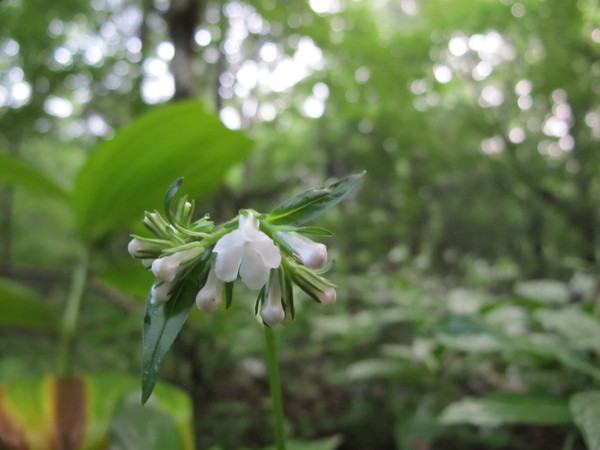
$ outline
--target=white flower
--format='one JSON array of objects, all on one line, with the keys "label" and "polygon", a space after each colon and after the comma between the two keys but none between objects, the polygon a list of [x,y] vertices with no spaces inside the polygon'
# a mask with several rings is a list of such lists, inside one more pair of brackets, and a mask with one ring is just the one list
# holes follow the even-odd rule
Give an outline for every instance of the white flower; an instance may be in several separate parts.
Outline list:
[{"label": "white flower", "polygon": [[284,321],[285,317],[285,312],[282,303],[281,288],[279,280],[275,277],[271,284],[269,292],[261,310],[260,314],[265,323],[269,326],[272,327]]},{"label": "white flower", "polygon": [[327,249],[324,244],[315,242],[299,233],[295,232],[277,232],[277,236],[287,243],[298,255],[302,263],[307,267],[315,269],[322,268],[327,263]]},{"label": "white flower", "polygon": [[259,221],[255,218],[253,213],[249,211],[248,216],[240,215],[238,229],[227,234],[218,241],[213,250],[217,254],[215,268],[216,276],[221,280],[227,282],[234,281],[239,274],[243,282],[249,289],[258,290],[267,283],[270,269],[279,267],[281,260],[281,255],[276,245],[265,233],[259,230]]},{"label": "white flower", "polygon": [[154,260],[151,269],[156,278],[161,281],[168,282],[173,282],[183,267],[182,263],[192,260],[202,249],[197,248],[193,248],[191,249],[185,250]]},{"label": "white flower", "polygon": [[150,301],[153,305],[158,302],[167,302],[170,298],[170,293],[173,287],[174,287],[174,283],[164,282],[160,284],[156,283],[152,286],[151,291],[151,297]]},{"label": "white flower", "polygon": [[223,282],[217,278],[215,271],[214,264],[210,270],[204,287],[199,291],[196,297],[196,303],[198,308],[207,312],[215,311],[220,306],[222,299],[222,294]]}]

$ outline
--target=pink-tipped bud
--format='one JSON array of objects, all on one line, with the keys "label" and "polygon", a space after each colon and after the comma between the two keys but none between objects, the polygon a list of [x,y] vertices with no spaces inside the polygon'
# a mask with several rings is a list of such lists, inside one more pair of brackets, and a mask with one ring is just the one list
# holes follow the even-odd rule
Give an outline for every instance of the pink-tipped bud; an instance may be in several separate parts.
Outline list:
[{"label": "pink-tipped bud", "polygon": [[289,245],[298,255],[302,264],[313,269],[323,268],[327,262],[327,248],[324,244],[315,242],[299,233],[295,232],[277,232],[277,236]]}]

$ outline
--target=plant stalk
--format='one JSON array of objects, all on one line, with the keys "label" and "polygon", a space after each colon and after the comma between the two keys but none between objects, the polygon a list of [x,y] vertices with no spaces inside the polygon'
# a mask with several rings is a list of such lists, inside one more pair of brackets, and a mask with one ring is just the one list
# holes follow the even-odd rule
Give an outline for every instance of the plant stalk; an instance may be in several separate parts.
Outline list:
[{"label": "plant stalk", "polygon": [[58,372],[62,375],[67,375],[71,370],[71,359],[73,348],[73,344],[79,319],[81,304],[86,282],[88,277],[90,254],[89,249],[85,248],[78,264],[73,271],[73,274],[64,312],[61,330],[61,338],[58,359]]},{"label": "plant stalk", "polygon": [[269,326],[263,326],[267,348],[268,360],[268,368],[270,389],[273,406],[274,422],[276,441],[276,446],[277,450],[286,450],[284,423],[283,406],[277,352],[274,331]]}]

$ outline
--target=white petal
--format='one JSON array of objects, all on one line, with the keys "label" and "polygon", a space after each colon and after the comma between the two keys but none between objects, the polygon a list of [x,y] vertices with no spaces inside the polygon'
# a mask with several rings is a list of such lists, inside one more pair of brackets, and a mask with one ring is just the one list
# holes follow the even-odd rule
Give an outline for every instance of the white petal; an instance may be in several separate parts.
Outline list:
[{"label": "white petal", "polygon": [[215,270],[217,278],[226,282],[234,281],[237,277],[244,252],[244,246],[238,246],[217,254],[215,266]]},{"label": "white petal", "polygon": [[281,254],[278,248],[271,239],[267,235],[267,240],[262,241],[254,242],[250,244],[256,252],[260,254],[264,263],[266,267],[273,268],[278,268],[281,262]]},{"label": "white petal", "polygon": [[269,268],[266,266],[260,253],[255,250],[253,246],[248,245],[245,250],[240,268],[240,276],[244,284],[251,290],[257,290],[262,288],[267,282],[269,275]]},{"label": "white petal", "polygon": [[214,247],[213,252],[218,253],[225,251],[231,248],[240,246],[244,244],[245,240],[241,231],[235,230],[220,238]]}]

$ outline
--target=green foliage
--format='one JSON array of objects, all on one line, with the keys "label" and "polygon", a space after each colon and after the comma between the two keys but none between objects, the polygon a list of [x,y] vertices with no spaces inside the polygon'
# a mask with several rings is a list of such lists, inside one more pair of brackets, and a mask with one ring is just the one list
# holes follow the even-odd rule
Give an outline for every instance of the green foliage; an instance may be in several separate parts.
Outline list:
[{"label": "green foliage", "polygon": [[267,217],[267,221],[276,225],[281,224],[295,226],[302,225],[310,221],[319,216],[340,202],[356,189],[361,180],[364,173],[353,175],[326,187],[311,189],[288,200],[271,211]]},{"label": "green foliage", "polygon": [[149,297],[146,304],[146,311],[144,321],[143,344],[142,391],[142,403],[146,402],[150,396],[156,382],[161,364],[166,354],[175,340],[188,316],[190,309],[195,303],[195,297],[208,275],[208,263],[211,252],[207,251],[190,270],[190,275],[176,286],[169,301],[152,304]]},{"label": "green foliage", "polygon": [[4,327],[16,326],[57,331],[58,327],[58,321],[54,313],[37,293],[21,285],[6,279],[0,279],[0,324]]},{"label": "green foliage", "polygon": [[115,138],[99,146],[93,153],[78,175],[74,190],[74,207],[80,230],[89,239],[97,239],[109,232],[130,224],[147,210],[160,203],[167,187],[175,177],[184,176],[188,181],[187,190],[195,197],[205,196],[219,185],[227,169],[247,156],[251,142],[240,133],[226,130],[215,116],[206,112],[201,103],[189,101],[161,107],[139,118],[117,134]]},{"label": "green foliage", "polygon": [[578,427],[581,429],[586,441],[589,450],[596,450],[600,448],[600,431],[597,426],[600,419],[600,391],[589,391],[580,393],[575,395],[571,398],[570,405],[574,420]]},{"label": "green foliage", "polygon": [[33,194],[37,195],[46,196],[64,201],[68,198],[67,193],[56,183],[41,171],[30,164],[20,159],[10,155],[0,153],[0,181],[7,184],[14,185],[27,190]]},{"label": "green foliage", "polygon": [[525,394],[515,393],[499,393],[477,398],[467,397],[449,405],[441,414],[440,419],[443,424],[450,425],[465,423],[480,426],[496,426],[510,424],[536,424],[547,425],[566,424],[572,421],[567,401],[548,395]]}]

